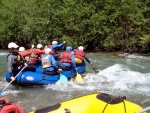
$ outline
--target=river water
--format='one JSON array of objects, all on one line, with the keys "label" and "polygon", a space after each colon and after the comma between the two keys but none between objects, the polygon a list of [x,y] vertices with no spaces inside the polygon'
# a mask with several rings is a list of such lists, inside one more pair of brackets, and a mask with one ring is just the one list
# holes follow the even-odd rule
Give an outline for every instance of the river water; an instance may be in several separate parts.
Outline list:
[{"label": "river water", "polygon": [[[150,106],[150,68],[149,70],[150,64],[150,57],[148,56],[144,56],[134,53],[136,54],[120,53],[87,53],[87,55],[91,60],[93,64],[93,66],[97,68],[100,72],[96,74],[93,70],[91,66],[86,62],[87,66],[86,72],[84,74],[84,84],[77,84],[72,81],[68,81],[70,82],[64,84],[59,82],[54,85],[37,86],[19,87],[14,86],[10,85],[2,94],[2,97],[6,98],[14,102],[19,104],[24,108],[26,112],[46,107],[57,103],[63,101],[76,97],[96,92],[101,92],[109,94],[115,96],[126,96],[127,100],[136,103],[141,106],[145,108]],[[6,60],[7,51],[2,51],[1,49],[0,54],[0,88],[1,90],[8,84],[5,79],[5,72],[7,71]]]}]

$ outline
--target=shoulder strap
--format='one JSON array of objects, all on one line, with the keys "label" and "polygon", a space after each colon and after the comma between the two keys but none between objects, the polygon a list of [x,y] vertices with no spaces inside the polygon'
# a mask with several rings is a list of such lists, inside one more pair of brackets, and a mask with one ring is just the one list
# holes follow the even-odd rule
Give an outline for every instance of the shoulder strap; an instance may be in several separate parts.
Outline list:
[{"label": "shoulder strap", "polygon": [[4,99],[2,100],[0,100],[0,105],[5,104],[6,103]]},{"label": "shoulder strap", "polygon": [[0,111],[1,111],[3,107],[7,105],[11,105],[13,103],[11,102],[7,102],[3,99],[4,100],[0,100]]}]

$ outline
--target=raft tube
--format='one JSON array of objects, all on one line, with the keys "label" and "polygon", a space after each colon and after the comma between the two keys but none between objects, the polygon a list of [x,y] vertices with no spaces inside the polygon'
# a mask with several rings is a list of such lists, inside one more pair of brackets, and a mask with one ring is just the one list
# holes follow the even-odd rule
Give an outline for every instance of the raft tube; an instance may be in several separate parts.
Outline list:
[{"label": "raft tube", "polygon": [[[37,66],[36,69],[36,71],[30,71],[26,70],[26,69],[17,76],[15,81],[13,82],[12,83],[12,84],[25,86],[28,85],[41,85],[54,84],[59,80],[60,76],[60,74],[52,75],[47,75],[42,73],[42,66]],[[75,72],[72,70],[65,70],[64,72],[64,69],[61,73],[61,74],[66,76],[69,80],[74,74],[75,76]],[[80,73],[84,73],[86,68],[86,65],[84,61],[82,64],[83,65],[78,65],[77,68],[77,72]],[[5,76],[8,83],[9,82],[11,81],[10,74],[7,72]]]},{"label": "raft tube", "polygon": [[0,98],[0,113],[25,113],[22,107],[18,104],[11,102],[10,101],[10,100],[4,98]]},{"label": "raft tube", "polygon": [[142,110],[142,107],[134,103],[127,100],[126,101],[126,97],[116,97],[103,93],[93,93],[95,94],[91,94],[83,96],[76,98],[63,102],[41,109],[34,111],[28,112],[31,113],[135,113],[140,110]]}]

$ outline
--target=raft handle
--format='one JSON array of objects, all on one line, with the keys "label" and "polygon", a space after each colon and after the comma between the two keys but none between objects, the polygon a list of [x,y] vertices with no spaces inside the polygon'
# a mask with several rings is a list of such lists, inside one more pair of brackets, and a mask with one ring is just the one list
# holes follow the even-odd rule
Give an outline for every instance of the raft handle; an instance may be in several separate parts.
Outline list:
[{"label": "raft handle", "polygon": [[72,112],[68,109],[67,108],[63,109],[67,112],[64,113],[70,113]]}]

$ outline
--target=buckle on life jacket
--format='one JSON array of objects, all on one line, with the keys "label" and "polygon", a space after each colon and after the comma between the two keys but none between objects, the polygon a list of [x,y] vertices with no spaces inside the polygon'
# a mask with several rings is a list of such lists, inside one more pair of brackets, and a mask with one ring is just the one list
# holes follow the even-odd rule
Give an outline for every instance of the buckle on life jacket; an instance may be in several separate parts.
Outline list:
[{"label": "buckle on life jacket", "polygon": [[78,58],[75,58],[75,62],[79,64],[82,64],[82,60]]},{"label": "buckle on life jacket", "polygon": [[0,105],[6,104],[5,100],[0,100]]},{"label": "buckle on life jacket", "polygon": [[0,100],[0,112],[4,106],[12,104],[10,102],[6,102],[3,98],[3,100]]}]

